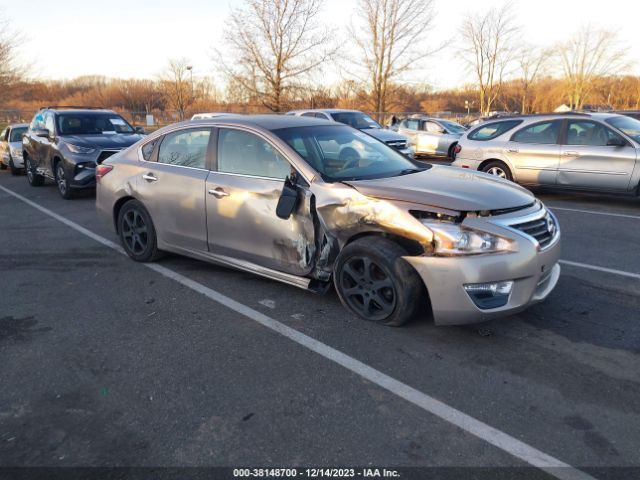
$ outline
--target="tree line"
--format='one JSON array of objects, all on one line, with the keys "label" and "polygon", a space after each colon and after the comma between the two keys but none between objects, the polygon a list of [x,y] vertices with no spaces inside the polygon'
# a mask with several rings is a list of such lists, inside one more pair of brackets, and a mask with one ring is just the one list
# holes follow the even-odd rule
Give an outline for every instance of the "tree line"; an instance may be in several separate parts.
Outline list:
[{"label": "tree line", "polygon": [[[630,65],[616,33],[588,26],[582,27],[565,41],[555,45],[536,45],[525,42],[511,3],[465,15],[453,40],[432,38],[429,33],[437,19],[434,0],[357,0],[356,15],[346,32],[337,32],[319,22],[324,0],[243,0],[240,6],[232,7],[224,35],[224,46],[214,52],[211,61],[221,75],[217,78],[193,77],[193,67],[187,58],[169,59],[161,74],[152,79],[124,79],[90,76],[69,80],[40,80],[28,77],[28,68],[18,62],[19,33],[10,31],[8,21],[0,19],[0,106],[34,110],[44,104],[95,105],[135,112],[173,111],[178,120],[198,111],[279,112],[294,108],[352,108],[375,112],[477,112],[486,116],[490,111],[531,112],[551,111],[563,103],[574,110],[594,105],[617,109],[640,108],[640,77],[627,74]],[[464,87],[436,91],[420,79],[421,68],[448,43],[456,44],[454,53],[467,66],[468,80]],[[341,72],[341,80],[329,86],[321,79],[330,69]],[[344,35],[348,35],[352,48],[344,49]]]}]

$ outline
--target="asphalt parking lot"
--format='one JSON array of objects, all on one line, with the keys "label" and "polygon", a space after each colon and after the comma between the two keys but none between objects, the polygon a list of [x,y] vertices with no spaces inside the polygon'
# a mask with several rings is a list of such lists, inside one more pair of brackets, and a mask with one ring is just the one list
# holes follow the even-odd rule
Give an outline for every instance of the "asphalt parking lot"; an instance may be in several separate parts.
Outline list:
[{"label": "asphalt parking lot", "polygon": [[95,217],[94,197],[90,192],[73,202],[61,199],[52,183],[37,189],[3,171],[0,175],[0,466],[260,466],[527,467],[533,465],[566,465],[559,469],[534,470],[536,478],[631,478],[632,471],[620,467],[640,467],[640,199],[536,192],[559,217],[563,236],[563,271],[559,285],[547,301],[511,318],[474,327],[436,327],[426,318],[397,329],[370,324],[346,314],[334,293],[321,297],[255,276],[171,255],[150,268],[133,262],[104,242],[118,242],[113,232]]}]

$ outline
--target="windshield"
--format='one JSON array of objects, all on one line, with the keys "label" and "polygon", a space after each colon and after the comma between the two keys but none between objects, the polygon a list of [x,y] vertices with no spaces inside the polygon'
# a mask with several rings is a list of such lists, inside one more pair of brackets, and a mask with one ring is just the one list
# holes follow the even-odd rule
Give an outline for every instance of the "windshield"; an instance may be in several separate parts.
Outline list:
[{"label": "windshield", "polygon": [[620,130],[630,137],[636,141],[640,142],[640,121],[630,117],[624,116],[619,116],[606,119],[607,123]]},{"label": "windshield", "polygon": [[22,136],[26,133],[27,129],[27,127],[17,127],[19,128],[14,128],[11,130],[9,142],[21,142],[22,140]]},{"label": "windshield", "polygon": [[57,115],[57,122],[58,130],[60,135],[95,134],[126,134],[135,132],[132,126],[123,118],[117,114],[109,113],[99,113],[66,113]]},{"label": "windshield", "polygon": [[350,128],[341,126],[309,126],[274,130],[273,132],[290,146],[311,166],[322,175],[323,179],[329,182],[351,180],[359,180],[383,178],[413,173],[427,169],[429,165],[420,166],[383,143],[366,134]]},{"label": "windshield", "polygon": [[440,120],[440,123],[448,132],[456,134],[461,134],[465,132],[466,130],[463,126],[455,122]]},{"label": "windshield", "polygon": [[381,129],[382,127],[371,117],[361,112],[337,112],[335,113],[331,113],[332,118],[337,122],[345,124],[357,129]]}]

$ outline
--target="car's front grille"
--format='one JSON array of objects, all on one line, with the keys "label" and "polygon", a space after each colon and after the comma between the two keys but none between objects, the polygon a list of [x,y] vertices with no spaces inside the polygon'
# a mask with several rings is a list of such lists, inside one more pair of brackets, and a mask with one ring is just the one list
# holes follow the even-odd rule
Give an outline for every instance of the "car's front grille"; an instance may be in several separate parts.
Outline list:
[{"label": "car's front grille", "polygon": [[558,229],[554,219],[548,212],[546,215],[538,219],[522,223],[512,224],[511,226],[536,239],[542,249],[552,243],[558,232]]},{"label": "car's front grille", "polygon": [[391,141],[387,141],[386,144],[391,147],[398,150],[406,149],[407,147],[407,141],[405,140],[393,140]]},{"label": "car's front grille", "polygon": [[121,150],[102,150],[97,160],[97,164],[101,164],[104,160],[115,154],[119,152]]}]

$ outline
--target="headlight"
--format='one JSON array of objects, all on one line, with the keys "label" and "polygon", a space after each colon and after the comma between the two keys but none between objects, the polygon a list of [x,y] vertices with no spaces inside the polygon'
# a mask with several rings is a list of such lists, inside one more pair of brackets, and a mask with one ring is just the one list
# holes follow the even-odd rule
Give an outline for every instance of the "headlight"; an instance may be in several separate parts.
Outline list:
[{"label": "headlight", "polygon": [[17,157],[21,157],[22,155],[22,150],[23,149],[10,147],[10,154],[13,156]]},{"label": "headlight", "polygon": [[91,153],[95,151],[95,148],[86,147],[78,146],[73,144],[67,143],[66,145],[69,150],[73,153],[80,154],[87,154]]},{"label": "headlight", "polygon": [[437,255],[472,255],[490,253],[507,252],[513,250],[512,242],[505,238],[489,233],[466,228],[456,224],[438,223],[431,222],[425,219],[421,221],[425,227],[429,228],[433,233],[434,253]]}]

